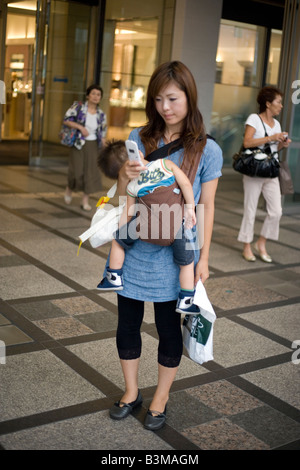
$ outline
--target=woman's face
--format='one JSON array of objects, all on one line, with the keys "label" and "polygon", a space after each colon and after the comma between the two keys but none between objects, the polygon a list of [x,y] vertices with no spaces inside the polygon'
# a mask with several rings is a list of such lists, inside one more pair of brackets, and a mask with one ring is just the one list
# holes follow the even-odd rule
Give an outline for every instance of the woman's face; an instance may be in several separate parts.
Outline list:
[{"label": "woman's face", "polygon": [[273,116],[275,116],[279,115],[283,107],[282,102],[282,98],[280,95],[276,95],[275,99],[270,103],[271,102],[267,102],[267,106]]},{"label": "woman's face", "polygon": [[161,116],[165,123],[167,127],[172,127],[174,130],[179,131],[181,130],[183,122],[186,116],[188,111],[188,107],[187,98],[185,92],[180,89],[174,82],[172,82],[159,92],[159,93],[155,98],[155,106],[157,111]]},{"label": "woman's face", "polygon": [[87,97],[88,101],[92,104],[96,104],[95,105],[99,104],[99,103],[101,99],[101,94],[100,90],[94,89],[92,89]]}]

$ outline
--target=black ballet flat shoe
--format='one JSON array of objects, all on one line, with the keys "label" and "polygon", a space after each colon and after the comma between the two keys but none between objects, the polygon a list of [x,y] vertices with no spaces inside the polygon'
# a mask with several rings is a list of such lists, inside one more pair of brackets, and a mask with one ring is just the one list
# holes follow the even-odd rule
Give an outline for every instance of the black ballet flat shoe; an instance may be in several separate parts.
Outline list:
[{"label": "black ballet flat shoe", "polygon": [[166,420],[166,413],[167,407],[166,405],[164,412],[161,413],[153,410],[148,409],[145,419],[144,423],[144,427],[149,430],[154,431],[161,429],[164,425]]},{"label": "black ballet flat shoe", "polygon": [[139,389],[138,394],[138,395],[136,400],[130,403],[126,403],[119,401],[115,403],[112,407],[109,412],[111,418],[116,420],[120,420],[125,418],[131,413],[132,413],[133,409],[142,404],[143,399]]}]

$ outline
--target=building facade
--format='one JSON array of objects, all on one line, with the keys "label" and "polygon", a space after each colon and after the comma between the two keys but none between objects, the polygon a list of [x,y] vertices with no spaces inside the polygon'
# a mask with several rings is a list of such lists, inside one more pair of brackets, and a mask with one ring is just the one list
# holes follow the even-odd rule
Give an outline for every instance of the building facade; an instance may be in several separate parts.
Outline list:
[{"label": "building facade", "polygon": [[300,83],[299,61],[300,27],[299,0],[209,0],[154,0],[143,2],[131,0],[64,1],[60,0],[16,1],[0,0],[0,77],[1,83],[0,142],[22,140],[29,142],[28,165],[39,165],[67,156],[69,150],[60,145],[58,136],[64,113],[73,101],[85,99],[85,89],[92,83],[100,83],[105,92],[100,106],[107,113],[109,128],[108,137],[126,138],[131,129],[145,123],[145,98],[149,79],[156,65],[169,60],[181,60],[192,70],[198,87],[200,109],[204,117],[207,131],[214,136],[223,149],[225,166],[231,166],[232,155],[241,145],[245,120],[250,112],[257,112],[256,96],[259,89],[266,84],[278,86],[284,91],[284,108],[280,118],[283,130],[288,131],[293,142],[283,157],[287,158],[294,178],[295,195],[285,197],[285,205],[296,207],[300,204]]}]

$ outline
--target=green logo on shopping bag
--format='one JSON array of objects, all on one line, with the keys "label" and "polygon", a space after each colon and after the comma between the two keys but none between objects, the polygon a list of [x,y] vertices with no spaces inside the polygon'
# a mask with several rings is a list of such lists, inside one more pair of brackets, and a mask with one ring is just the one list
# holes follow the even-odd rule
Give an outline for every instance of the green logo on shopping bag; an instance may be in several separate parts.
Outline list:
[{"label": "green logo on shopping bag", "polygon": [[185,318],[183,324],[185,326],[189,329],[191,337],[196,338],[197,343],[205,345],[208,339],[213,324],[202,315],[198,314],[199,315],[187,316]]}]

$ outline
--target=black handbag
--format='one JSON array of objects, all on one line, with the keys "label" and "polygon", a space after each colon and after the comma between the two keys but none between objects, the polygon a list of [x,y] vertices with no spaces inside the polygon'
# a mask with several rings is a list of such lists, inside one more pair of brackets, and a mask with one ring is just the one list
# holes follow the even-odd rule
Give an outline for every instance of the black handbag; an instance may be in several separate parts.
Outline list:
[{"label": "black handbag", "polygon": [[[269,144],[265,144],[265,145],[262,149],[258,147],[251,148],[247,148],[241,147],[240,151],[233,156],[233,166],[234,170],[248,176],[253,177],[257,177],[274,178],[279,176],[279,171],[280,165],[278,160],[274,156],[278,152],[272,152]],[[268,136],[263,122],[261,119],[265,132],[265,136]]]}]

